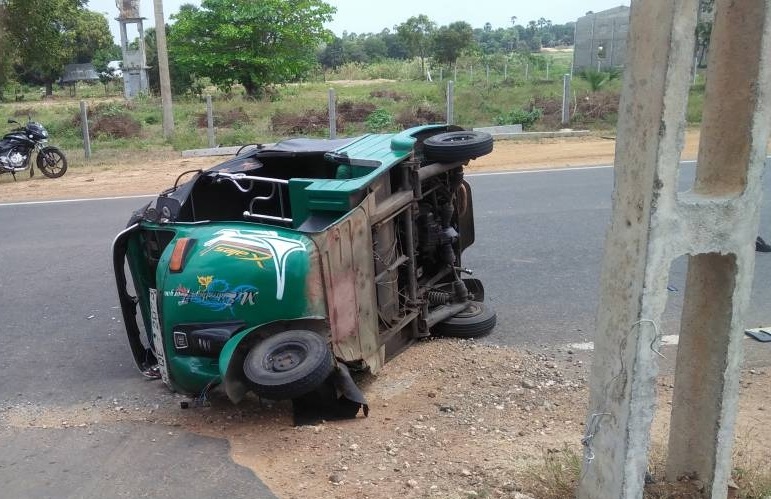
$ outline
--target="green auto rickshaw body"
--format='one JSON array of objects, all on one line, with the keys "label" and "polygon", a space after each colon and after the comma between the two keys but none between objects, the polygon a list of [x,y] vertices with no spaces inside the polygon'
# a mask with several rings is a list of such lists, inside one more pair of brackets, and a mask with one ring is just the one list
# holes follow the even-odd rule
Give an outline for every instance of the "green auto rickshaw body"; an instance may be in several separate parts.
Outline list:
[{"label": "green auto rickshaw body", "polygon": [[[381,306],[397,307],[396,289],[389,296],[376,285],[376,280],[398,275],[398,269],[378,266],[373,251],[373,224],[385,224],[410,206],[413,194],[402,181],[400,196],[390,196],[402,174],[388,171],[413,157],[418,139],[451,129],[446,124],[416,127],[397,134],[375,134],[335,141],[293,139],[231,159],[161,194],[154,203],[138,211],[114,243],[113,257],[120,300],[134,359],[142,371],[157,363],[162,378],[172,390],[196,395],[215,383],[223,383],[228,396],[237,402],[248,389],[241,365],[249,348],[265,336],[292,329],[312,330],[327,337],[336,360],[377,371],[385,360]],[[420,312],[416,309],[392,315],[390,329],[396,331],[415,321]],[[127,293],[124,260],[128,263],[136,298]],[[135,316],[138,305],[145,333],[140,332]],[[374,244],[397,244],[389,239]],[[467,202],[470,217],[470,193]]]}]

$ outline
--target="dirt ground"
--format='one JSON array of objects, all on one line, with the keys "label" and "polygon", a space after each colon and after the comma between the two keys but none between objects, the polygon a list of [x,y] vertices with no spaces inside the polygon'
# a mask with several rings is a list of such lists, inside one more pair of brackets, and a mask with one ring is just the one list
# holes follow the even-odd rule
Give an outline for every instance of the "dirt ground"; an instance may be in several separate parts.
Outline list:
[{"label": "dirt ground", "polygon": [[[252,400],[235,407],[214,392],[206,405],[183,410],[178,403],[189,399],[170,394],[158,383],[158,397],[152,400],[127,400],[106,396],[85,404],[67,407],[10,406],[0,413],[0,419],[13,426],[46,428],[79,427],[123,421],[168,425],[170,432],[185,430],[229,440],[233,460],[255,471],[280,498],[469,498],[473,497],[554,498],[569,497],[583,457],[580,441],[585,431],[589,355],[554,346],[536,351],[523,351],[468,341],[434,340],[415,344],[385,366],[380,374],[359,380],[370,405],[369,417],[294,428],[289,404]],[[170,185],[181,171],[212,166],[218,158],[184,159],[170,153],[155,160],[141,155],[118,164],[76,168],[60,179],[0,179],[0,201],[101,197],[155,193]],[[612,163],[614,140],[591,137],[526,143],[510,141],[497,142],[493,153],[471,164],[470,172],[549,168]],[[764,470],[771,466],[771,454],[766,446],[771,439],[771,370],[756,369],[743,371],[734,465],[749,470]],[[658,413],[652,431],[652,475],[661,478],[668,433],[673,381],[670,375],[659,379]],[[684,484],[679,494],[651,490],[648,497],[697,497],[698,481]],[[690,132],[683,159],[695,158],[698,135]]]},{"label": "dirt ground", "polygon": [[[419,342],[387,364],[379,375],[358,380],[370,404],[369,417],[294,427],[289,404],[252,400],[235,407],[216,392],[210,396],[211,405],[181,409],[179,402],[189,399],[168,394],[157,381],[159,398],[148,402],[107,397],[72,407],[40,408],[23,405],[8,408],[2,416],[6,423],[19,428],[52,428],[83,427],[120,421],[167,425],[171,434],[183,430],[229,440],[234,461],[253,470],[280,498],[458,498],[489,497],[557,499],[570,497],[583,456],[580,443],[585,431],[588,361],[563,348],[522,351],[469,341],[444,339]],[[767,445],[771,438],[771,372],[759,369],[743,371],[734,465],[745,470],[767,470],[771,463]],[[673,382],[671,375],[659,379],[658,412],[652,429],[651,472],[655,479],[662,480]],[[650,488],[647,498],[698,498],[699,481],[674,484],[679,493],[672,493],[672,486],[659,483]]]}]

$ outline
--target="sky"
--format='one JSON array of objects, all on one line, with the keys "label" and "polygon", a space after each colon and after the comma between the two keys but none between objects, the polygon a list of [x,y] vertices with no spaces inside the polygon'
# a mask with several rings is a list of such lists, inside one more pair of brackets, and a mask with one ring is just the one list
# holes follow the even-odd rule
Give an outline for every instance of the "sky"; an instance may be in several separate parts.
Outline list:
[{"label": "sky", "polygon": [[[439,26],[462,20],[477,28],[489,21],[494,28],[510,26],[512,16],[517,16],[517,24],[526,25],[529,20],[536,20],[543,17],[558,25],[573,21],[588,11],[597,12],[621,5],[629,5],[629,0],[540,0],[536,1],[488,0],[469,0],[461,1],[439,0],[390,0],[386,1],[340,0],[325,0],[338,9],[334,19],[327,27],[339,36],[345,31],[359,33],[376,33],[401,23],[413,16],[425,14]],[[88,9],[106,14],[116,43],[120,44],[118,24],[114,19],[119,14],[114,0],[89,0]],[[140,14],[147,18],[144,25],[145,29],[154,27],[153,0],[140,0]],[[163,0],[165,18],[179,11],[180,5],[187,3],[200,4],[200,0]]]}]

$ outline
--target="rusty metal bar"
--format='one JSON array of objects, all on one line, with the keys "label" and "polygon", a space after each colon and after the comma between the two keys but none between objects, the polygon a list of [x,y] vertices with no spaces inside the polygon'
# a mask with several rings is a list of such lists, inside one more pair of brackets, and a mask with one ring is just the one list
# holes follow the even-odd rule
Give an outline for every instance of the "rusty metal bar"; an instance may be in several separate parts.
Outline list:
[{"label": "rusty metal bar", "polygon": [[463,166],[464,162],[453,162],[451,163],[434,163],[427,165],[423,167],[418,170],[418,177],[421,182],[427,179],[435,176]]}]

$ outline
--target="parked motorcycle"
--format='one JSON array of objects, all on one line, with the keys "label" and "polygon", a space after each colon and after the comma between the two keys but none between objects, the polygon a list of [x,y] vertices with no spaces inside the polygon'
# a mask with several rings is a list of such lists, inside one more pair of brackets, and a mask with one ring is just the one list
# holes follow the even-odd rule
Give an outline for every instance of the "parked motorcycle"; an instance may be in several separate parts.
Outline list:
[{"label": "parked motorcycle", "polygon": [[61,177],[67,171],[67,161],[65,155],[59,148],[46,145],[48,138],[48,133],[42,124],[29,120],[25,126],[10,118],[7,123],[19,125],[14,130],[4,135],[0,141],[0,174],[11,173],[16,181],[16,173],[30,168],[30,177],[34,176],[34,170],[32,166],[32,160],[33,152],[36,153],[36,164],[39,170],[46,176],[51,178]]}]

